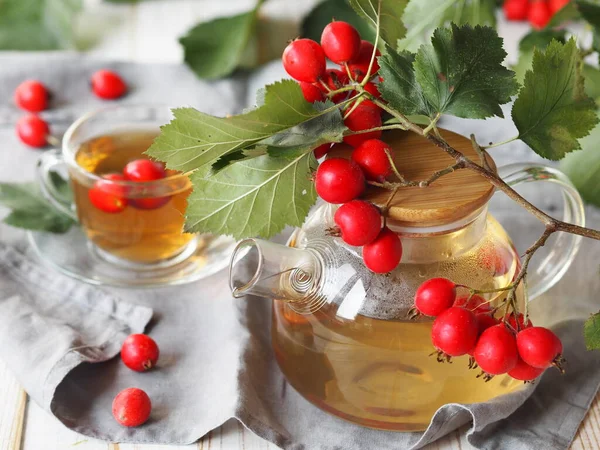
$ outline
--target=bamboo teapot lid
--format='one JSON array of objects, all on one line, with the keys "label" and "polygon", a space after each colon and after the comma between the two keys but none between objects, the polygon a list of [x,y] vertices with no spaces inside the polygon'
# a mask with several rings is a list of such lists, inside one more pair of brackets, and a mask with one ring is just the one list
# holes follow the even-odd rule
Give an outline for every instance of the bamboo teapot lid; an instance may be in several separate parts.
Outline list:
[{"label": "bamboo teapot lid", "polygon": [[[388,216],[396,225],[412,227],[426,227],[447,224],[462,219],[485,205],[493,194],[495,187],[479,174],[467,169],[462,169],[443,176],[427,187],[403,187],[399,189],[390,205]],[[394,130],[383,133],[382,139],[392,147],[394,162],[400,173],[409,181],[420,181],[428,179],[432,174],[453,164],[455,160],[441,149],[417,134],[408,131]],[[458,134],[445,130],[439,130],[449,144],[469,158],[478,161],[479,157],[473,148],[470,140]],[[374,186],[368,186],[362,198],[382,207],[388,201],[391,191]],[[337,145],[327,156],[350,158],[352,147],[345,145]],[[496,168],[493,159],[487,158],[491,167]],[[391,175],[388,181],[394,181]]]}]

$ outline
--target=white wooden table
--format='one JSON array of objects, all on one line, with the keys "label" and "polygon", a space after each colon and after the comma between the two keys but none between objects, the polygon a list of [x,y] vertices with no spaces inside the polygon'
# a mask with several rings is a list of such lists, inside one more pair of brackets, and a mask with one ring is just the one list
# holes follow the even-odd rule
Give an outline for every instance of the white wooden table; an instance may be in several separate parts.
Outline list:
[{"label": "white wooden table", "polygon": [[[159,0],[130,5],[116,5],[104,3],[100,0],[86,0],[86,15],[94,17],[94,27],[89,26],[90,20],[83,19],[87,37],[98,42],[89,53],[95,57],[140,62],[181,62],[182,52],[177,40],[188,29],[199,21],[244,11],[252,8],[253,0]],[[142,445],[109,443],[90,439],[68,429],[28,398],[4,362],[0,360],[0,450],[173,450],[177,449],[226,450],[268,450],[278,448],[248,431],[236,421],[230,421],[220,428],[214,430],[198,443],[188,446]],[[575,439],[572,449],[600,450],[600,396],[597,396]],[[295,18],[302,17],[316,1],[269,0],[264,7],[264,14],[276,17]],[[472,448],[466,440],[465,434],[466,428],[462,428],[429,446],[428,450],[464,450]],[[514,60],[518,41],[526,31],[526,26],[500,23],[500,33],[505,36],[509,59]]]}]

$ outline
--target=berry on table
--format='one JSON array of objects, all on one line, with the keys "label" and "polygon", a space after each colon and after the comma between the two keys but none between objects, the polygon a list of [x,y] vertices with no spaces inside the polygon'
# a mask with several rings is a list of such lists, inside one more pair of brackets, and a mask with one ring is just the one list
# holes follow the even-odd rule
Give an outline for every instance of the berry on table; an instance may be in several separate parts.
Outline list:
[{"label": "berry on table", "polygon": [[391,174],[392,168],[387,152],[391,153],[391,149],[388,144],[378,139],[372,139],[362,142],[353,152],[351,158],[360,166],[364,173],[367,180],[381,181]]},{"label": "berry on table", "polygon": [[334,221],[341,231],[341,236],[344,241],[350,245],[355,246],[362,246],[368,244],[376,239],[381,229],[381,214],[378,208],[368,202],[360,200],[353,200],[339,207],[334,216]]},{"label": "berry on table", "polygon": [[328,24],[323,30],[321,37],[321,45],[326,56],[328,58],[335,63],[339,64],[343,64],[358,57],[361,45],[361,39],[357,30],[351,25],[345,22],[339,21],[335,21]]},{"label": "berry on table", "polygon": [[40,82],[36,80],[26,80],[19,85],[15,90],[14,99],[16,105],[22,109],[31,112],[39,112],[45,110],[47,107],[49,94],[45,86]]},{"label": "berry on table", "polygon": [[314,84],[300,81],[299,84],[302,91],[304,97],[306,101],[312,103],[316,101],[323,101],[325,98],[323,91],[319,87]]},{"label": "berry on table", "polygon": [[478,326],[475,314],[462,307],[452,307],[447,309],[436,318],[433,323],[431,333],[432,343],[437,350],[448,356],[460,356],[469,353],[475,346],[478,335]]},{"label": "berry on table", "polygon": [[[379,111],[369,106],[362,102],[352,112],[349,116],[344,119],[344,124],[352,131],[362,131],[371,129],[381,127],[382,123]],[[367,140],[380,138],[382,133],[381,130],[370,131],[370,132],[355,134],[344,136],[343,141],[348,144],[354,147],[357,147]]]},{"label": "berry on table", "polygon": [[136,427],[145,423],[148,419],[150,415],[152,406],[150,398],[143,390],[136,388],[128,388],[121,391],[114,399],[112,405],[112,412],[113,416],[119,424],[128,427]]},{"label": "berry on table", "polygon": [[402,255],[402,245],[398,235],[385,226],[380,232],[376,239],[363,247],[363,260],[368,269],[376,273],[386,273],[390,272],[396,268],[400,262]]},{"label": "berry on table", "polygon": [[365,188],[365,179],[361,168],[352,161],[341,158],[331,158],[321,163],[318,168],[315,177],[315,187],[318,195],[327,202],[337,204],[349,202],[361,195]]},{"label": "berry on table", "polygon": [[159,349],[155,341],[150,337],[144,334],[132,334],[124,340],[121,350],[121,358],[126,366],[134,371],[143,372],[150,369],[156,365],[159,357]]},{"label": "berry on table", "polygon": [[[348,63],[348,67],[353,77],[357,81],[362,81],[367,74],[373,53],[375,50],[374,44],[362,39],[359,52],[356,58]],[[376,52],[376,56],[373,61],[373,64],[370,75],[371,76],[379,71],[379,65],[377,59],[378,56],[382,56],[378,49]]]},{"label": "berry on table", "polygon": [[158,180],[166,177],[166,172],[162,163],[161,163],[147,159],[137,159],[128,163],[123,170],[123,174],[127,180],[139,182],[146,182]]},{"label": "berry on table", "polygon": [[504,14],[507,20],[520,21],[526,20],[528,15],[529,7],[529,0],[505,0],[503,7]]},{"label": "berry on table", "polygon": [[508,372],[508,375],[515,379],[523,381],[531,381],[535,379],[543,373],[545,369],[531,366],[526,363],[519,357],[516,365],[513,369]]},{"label": "berry on table", "polygon": [[97,71],[92,75],[91,82],[92,90],[96,96],[102,99],[111,100],[116,99],[124,95],[127,90],[127,86],[121,77],[113,71],[103,69]]},{"label": "berry on table", "polygon": [[507,329],[505,325],[501,323],[485,330],[478,339],[473,354],[475,361],[484,372],[489,375],[497,375],[505,373],[513,369],[516,365],[518,360],[518,356],[516,340],[514,334]]},{"label": "berry on table", "polygon": [[298,39],[291,42],[286,48],[283,53],[282,58],[284,68],[289,75],[296,80],[310,83],[314,83],[325,74],[326,64],[324,52],[320,45],[316,42],[310,39]]},{"label": "berry on table", "polygon": [[113,214],[122,212],[126,207],[128,203],[125,197],[125,188],[118,182],[127,181],[123,175],[119,174],[105,174],[102,179],[95,182],[88,192],[88,198],[94,207],[103,212]]},{"label": "berry on table", "polygon": [[46,146],[49,133],[49,128],[48,123],[36,115],[30,114],[19,119],[16,125],[16,131],[19,138],[23,143],[29,146],[39,148]]},{"label": "berry on table", "polygon": [[541,29],[545,27],[549,22],[552,16],[551,12],[548,5],[545,0],[537,0],[530,4],[527,18],[530,24],[536,29]]},{"label": "berry on table", "polygon": [[415,294],[415,308],[422,314],[428,316],[435,317],[452,307],[456,299],[456,284],[450,280],[443,278],[432,278],[422,283],[417,290]]},{"label": "berry on table", "polygon": [[534,367],[543,369],[549,367],[554,363],[558,363],[563,349],[560,339],[549,329],[542,327],[531,327],[523,330],[518,333],[516,339],[519,355],[526,363]]}]

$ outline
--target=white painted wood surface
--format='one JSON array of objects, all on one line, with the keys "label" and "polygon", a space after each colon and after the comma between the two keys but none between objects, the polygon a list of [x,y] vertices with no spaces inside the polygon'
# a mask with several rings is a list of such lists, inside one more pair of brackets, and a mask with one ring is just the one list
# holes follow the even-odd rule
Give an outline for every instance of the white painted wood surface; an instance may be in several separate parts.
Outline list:
[{"label": "white painted wood surface", "polygon": [[[182,60],[182,52],[177,40],[188,29],[197,22],[250,9],[255,0],[159,0],[130,5],[108,4],[99,0],[86,0],[86,15],[82,19],[82,27],[86,32],[86,38],[95,44],[89,53],[90,57],[142,62],[178,62]],[[90,439],[68,429],[28,398],[4,362],[0,361],[0,450],[170,450],[181,449],[224,450],[271,450],[277,447],[251,433],[236,421],[231,421],[210,433],[198,443],[188,446],[114,444]],[[597,397],[589,414],[579,431],[572,449],[600,449],[600,397]],[[270,0],[263,9],[266,15],[290,18],[302,17],[311,7],[315,0]],[[430,450],[466,450],[472,448],[465,439],[465,428],[453,433],[426,448]],[[513,61],[519,38],[526,30],[526,26],[501,24],[500,31],[506,38],[506,46]]]}]

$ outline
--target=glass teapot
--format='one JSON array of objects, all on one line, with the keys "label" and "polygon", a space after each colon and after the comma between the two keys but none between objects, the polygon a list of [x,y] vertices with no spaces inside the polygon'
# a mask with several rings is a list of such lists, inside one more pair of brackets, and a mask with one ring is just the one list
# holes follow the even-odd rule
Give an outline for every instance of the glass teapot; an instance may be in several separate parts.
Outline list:
[{"label": "glass teapot", "polygon": [[[444,404],[483,402],[517,388],[523,384],[507,376],[497,376],[487,383],[468,367],[468,356],[453,358],[452,363],[439,363],[434,355],[430,335],[432,319],[424,317],[414,320],[408,319],[408,311],[413,305],[415,291],[422,282],[432,277],[446,277],[457,283],[480,289],[492,289],[508,285],[520,268],[519,256],[507,233],[488,212],[487,204],[495,188],[479,175],[466,169],[442,177],[427,188],[401,188],[389,206],[387,226],[400,235],[403,247],[402,263],[393,271],[386,275],[372,273],[364,266],[360,248],[350,246],[330,233],[336,206],[325,204],[314,209],[301,229],[294,230],[286,246],[257,239],[247,239],[239,243],[231,259],[230,285],[235,298],[250,294],[273,299],[272,342],[277,362],[288,380],[300,394],[319,407],[340,417],[365,426],[387,430],[410,431],[424,430],[437,409]],[[422,180],[453,162],[451,158],[418,136],[407,132],[389,132],[383,137],[393,149],[395,163],[408,180]],[[541,181],[559,184],[564,194],[564,220],[584,225],[584,213],[580,197],[565,175],[553,168],[534,165],[510,165],[498,171],[509,185]],[[555,240],[553,248],[537,269],[529,271],[529,298],[536,297],[553,285],[565,272],[577,251],[581,237],[560,233]],[[444,137],[456,148],[471,158],[477,158],[469,139],[443,130]],[[369,188],[364,198],[382,207],[390,192]],[[526,302],[527,293],[518,289],[518,302]],[[488,299],[498,302],[504,297],[500,294],[488,294]],[[340,150],[335,156],[349,156],[350,148]]]}]

